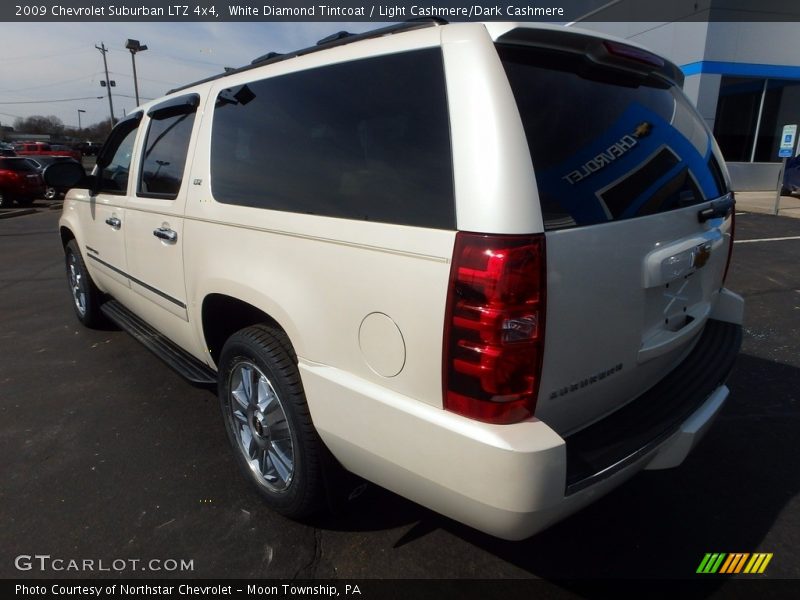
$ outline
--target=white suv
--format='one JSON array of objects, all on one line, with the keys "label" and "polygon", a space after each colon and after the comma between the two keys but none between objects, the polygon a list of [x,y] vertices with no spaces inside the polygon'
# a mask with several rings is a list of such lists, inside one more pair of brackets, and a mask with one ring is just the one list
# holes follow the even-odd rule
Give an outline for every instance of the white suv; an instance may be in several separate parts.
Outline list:
[{"label": "white suv", "polygon": [[398,24],[366,35],[338,35],[290,55],[268,54],[245,67],[175,91],[138,109],[117,125],[100,155],[93,175],[82,180],[68,167],[50,167],[47,180],[76,186],[66,197],[60,227],[77,318],[90,327],[104,315],[121,325],[193,382],[215,383],[231,444],[242,468],[273,508],[296,518],[318,508],[339,467],[476,528],[507,539],[525,538],[593,501],[642,469],[677,466],[701,437],[729,394],[724,383],[741,344],[742,299],[723,286],[732,248],[733,202],[725,166],[710,131],[680,90],[682,75],[676,66],[634,45],[567,28],[513,24],[450,24],[433,21]]}]

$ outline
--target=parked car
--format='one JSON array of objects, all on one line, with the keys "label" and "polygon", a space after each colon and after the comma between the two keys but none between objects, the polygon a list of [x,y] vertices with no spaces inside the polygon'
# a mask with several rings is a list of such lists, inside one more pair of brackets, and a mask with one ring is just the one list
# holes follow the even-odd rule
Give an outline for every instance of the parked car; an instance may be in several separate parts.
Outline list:
[{"label": "parked car", "polygon": [[[80,165],[82,164],[73,158],[66,156],[27,156],[26,159],[33,164],[39,174],[43,174],[45,168],[57,162],[71,162]],[[47,186],[43,195],[44,199],[57,199],[68,191],[69,188],[56,188],[51,186]]]},{"label": "parked car", "polygon": [[76,149],[81,152],[85,156],[96,156],[102,148],[102,143],[92,142],[88,141],[77,144]]},{"label": "parked car", "polygon": [[80,162],[82,154],[78,151],[63,145],[52,145],[48,143],[38,142],[20,142],[14,144],[14,149],[18,156],[68,156]]},{"label": "parked car", "polygon": [[782,189],[782,195],[800,194],[800,155],[788,159],[785,168]]},{"label": "parked car", "polygon": [[725,165],[709,129],[681,90],[681,69],[637,45],[569,27],[433,22],[401,23],[360,35],[340,34],[306,50],[262,59],[145,104],[115,126],[89,178],[72,165],[52,165],[45,173],[51,185],[71,185],[60,221],[69,288],[77,319],[90,327],[109,317],[192,381],[216,385],[225,428],[239,467],[272,508],[294,518],[318,510],[344,469],[480,530],[511,540],[530,536],[602,496],[641,470],[674,467],[695,447],[730,394],[724,383],[740,347],[743,299],[725,287],[733,236],[734,202]]},{"label": "parked car", "polygon": [[45,190],[42,176],[37,170],[27,159],[19,157],[1,157],[0,162],[0,207],[8,208],[15,202],[21,206],[30,206],[35,198],[40,197],[44,194]]},{"label": "parked car", "polygon": [[13,157],[17,155],[13,148],[10,144],[0,143],[0,157]]}]

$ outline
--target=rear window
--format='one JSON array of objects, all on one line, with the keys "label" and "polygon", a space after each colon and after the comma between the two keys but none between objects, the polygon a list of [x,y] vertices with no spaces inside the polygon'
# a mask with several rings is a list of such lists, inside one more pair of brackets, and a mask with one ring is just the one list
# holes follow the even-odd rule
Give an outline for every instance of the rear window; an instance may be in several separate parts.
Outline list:
[{"label": "rear window", "polygon": [[695,110],[679,89],[662,79],[598,66],[582,56],[544,49],[499,45],[498,50],[507,74],[521,115],[533,162],[546,229],[553,229],[595,224],[655,214],[696,204],[721,196],[727,191],[708,130]]},{"label": "rear window", "polygon": [[441,50],[427,49],[327,66],[253,82],[221,91],[216,100],[211,139],[211,185],[214,198],[220,202],[308,214],[454,230],[455,216],[449,125]]},{"label": "rear window", "polygon": [[20,172],[36,172],[36,167],[27,160],[25,159],[18,159],[0,158],[0,169],[2,169]]}]

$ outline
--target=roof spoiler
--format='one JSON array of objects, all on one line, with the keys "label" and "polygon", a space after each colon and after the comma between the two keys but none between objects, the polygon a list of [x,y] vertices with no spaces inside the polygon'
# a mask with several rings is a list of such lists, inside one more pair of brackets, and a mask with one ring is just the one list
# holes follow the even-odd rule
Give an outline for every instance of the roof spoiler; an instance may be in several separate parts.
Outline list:
[{"label": "roof spoiler", "polygon": [[684,74],[677,65],[641,47],[624,42],[595,36],[564,28],[535,28],[517,27],[497,37],[496,42],[500,44],[532,46],[540,48],[545,48],[582,55],[596,64],[648,75],[655,75],[679,86],[683,86]]}]

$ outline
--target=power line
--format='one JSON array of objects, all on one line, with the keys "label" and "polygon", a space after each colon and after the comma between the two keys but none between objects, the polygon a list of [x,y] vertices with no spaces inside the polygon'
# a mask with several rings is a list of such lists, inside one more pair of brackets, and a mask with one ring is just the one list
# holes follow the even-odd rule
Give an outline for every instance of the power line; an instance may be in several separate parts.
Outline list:
[{"label": "power line", "polygon": [[35,104],[50,103],[63,102],[83,100],[96,99],[102,99],[104,96],[97,96],[93,97],[69,98],[64,99],[46,100],[32,100],[12,102],[0,102],[0,105],[29,104]]},{"label": "power line", "polygon": [[4,56],[4,60],[14,61],[21,60],[36,60],[63,56],[76,53],[83,51],[89,51],[90,49],[81,45],[65,51],[51,54],[43,55],[12,56]]},{"label": "power line", "polygon": [[83,77],[73,78],[56,82],[53,82],[45,84],[12,90],[0,90],[0,93],[12,93],[23,91],[27,91],[60,85],[73,82],[80,81],[87,79],[92,79],[101,74],[101,72],[97,72]]},{"label": "power line", "polygon": [[[168,81],[158,80],[150,78],[138,77],[139,80],[153,82],[171,86],[175,86],[177,85],[174,80],[170,82]],[[128,74],[114,71],[109,71],[109,74],[114,75],[118,77],[124,77],[129,79],[133,79],[133,76]]]},{"label": "power line", "polygon": [[[116,95],[117,97],[121,97],[135,99],[135,97],[130,95],[123,94],[117,93]],[[155,98],[151,98],[140,96],[140,99],[145,100],[152,100]]]}]

